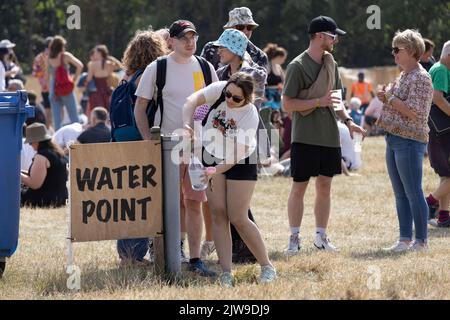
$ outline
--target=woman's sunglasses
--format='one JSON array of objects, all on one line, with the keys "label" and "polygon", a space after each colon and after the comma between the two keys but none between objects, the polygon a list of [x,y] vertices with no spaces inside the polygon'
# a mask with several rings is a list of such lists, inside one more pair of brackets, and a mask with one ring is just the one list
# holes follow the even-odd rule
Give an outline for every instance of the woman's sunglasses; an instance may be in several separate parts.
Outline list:
[{"label": "woman's sunglasses", "polygon": [[230,98],[236,103],[241,103],[246,98],[242,97],[236,96],[231,93],[230,91],[226,90],[225,89],[224,94],[227,99],[231,99]]},{"label": "woman's sunglasses", "polygon": [[255,28],[255,26],[251,25],[236,25],[235,28],[240,31],[244,31],[242,30],[247,29],[247,31],[253,31]]},{"label": "woman's sunglasses", "polygon": [[392,53],[394,54],[398,54],[400,50],[404,50],[406,48],[397,47],[393,47],[392,49]]}]

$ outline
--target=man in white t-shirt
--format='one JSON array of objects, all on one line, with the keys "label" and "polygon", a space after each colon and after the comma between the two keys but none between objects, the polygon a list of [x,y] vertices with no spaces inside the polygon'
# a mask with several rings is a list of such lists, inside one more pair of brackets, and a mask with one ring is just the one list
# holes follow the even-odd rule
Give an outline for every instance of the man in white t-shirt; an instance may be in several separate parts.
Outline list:
[{"label": "man in white t-shirt", "polygon": [[[197,46],[198,34],[195,27],[191,22],[184,20],[177,20],[170,26],[168,43],[174,51],[167,56],[166,82],[162,92],[164,109],[162,119],[161,130],[163,134],[168,134],[183,128],[182,114],[183,106],[190,95],[205,86],[205,82],[200,64],[194,56]],[[187,165],[181,163],[180,172],[182,191],[181,199],[183,200],[181,205],[182,211],[184,206],[186,213],[186,224],[190,254],[189,269],[203,276],[215,276],[215,273],[207,269],[200,258],[200,249],[202,233],[202,222],[201,203],[206,201],[206,195],[204,191],[193,191],[187,170]],[[144,140],[150,140],[150,129],[146,113],[147,106],[155,91],[156,85],[156,69],[157,63],[155,60],[147,67],[142,76],[136,94],[135,115],[137,126]],[[219,81],[212,65],[208,63],[211,71],[212,81]],[[155,117],[155,124],[159,124],[161,115],[157,113]]]},{"label": "man in white t-shirt", "polygon": [[53,141],[60,146],[65,151],[69,142],[75,142],[83,130],[83,126],[79,123],[71,123],[73,124],[66,125],[57,130],[53,137]]}]

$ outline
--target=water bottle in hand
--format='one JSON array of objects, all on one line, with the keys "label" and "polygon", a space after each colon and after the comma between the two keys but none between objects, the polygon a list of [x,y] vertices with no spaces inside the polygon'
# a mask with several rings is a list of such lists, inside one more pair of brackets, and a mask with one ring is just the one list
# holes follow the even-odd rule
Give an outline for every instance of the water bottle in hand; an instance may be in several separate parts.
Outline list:
[{"label": "water bottle in hand", "polygon": [[190,159],[190,163],[188,169],[192,187],[194,191],[202,191],[206,189],[207,187],[207,182],[205,178],[206,169],[198,158],[192,154]]}]

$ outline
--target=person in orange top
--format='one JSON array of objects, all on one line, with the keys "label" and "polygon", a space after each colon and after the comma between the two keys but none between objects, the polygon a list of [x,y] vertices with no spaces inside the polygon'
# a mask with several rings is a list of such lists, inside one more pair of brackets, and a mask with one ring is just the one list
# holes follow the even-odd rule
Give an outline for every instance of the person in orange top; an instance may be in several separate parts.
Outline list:
[{"label": "person in orange top", "polygon": [[363,114],[368,106],[371,100],[371,99],[375,97],[373,90],[372,84],[368,82],[364,81],[365,77],[364,72],[360,71],[358,74],[358,82],[353,83],[351,87],[351,98],[356,97],[360,99],[362,103],[360,110],[361,110]]}]

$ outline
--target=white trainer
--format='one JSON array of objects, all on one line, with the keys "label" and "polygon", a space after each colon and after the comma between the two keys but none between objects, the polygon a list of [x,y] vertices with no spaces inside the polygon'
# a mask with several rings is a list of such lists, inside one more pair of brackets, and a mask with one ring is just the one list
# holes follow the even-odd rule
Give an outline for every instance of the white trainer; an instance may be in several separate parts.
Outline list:
[{"label": "white trainer", "polygon": [[301,246],[301,239],[298,234],[291,234],[291,235],[289,239],[288,247],[284,250],[284,255],[290,257],[288,256],[293,256],[298,254],[300,250]]},{"label": "white trainer", "polygon": [[219,277],[219,283],[221,287],[226,288],[232,288],[234,285],[234,279],[233,275],[229,272],[223,272]]},{"label": "white trainer", "polygon": [[384,251],[391,252],[404,252],[409,250],[410,246],[410,245],[405,242],[401,241],[399,241],[392,245],[392,246],[387,248],[383,248]]},{"label": "white trainer", "polygon": [[264,265],[266,266],[261,266],[261,272],[260,276],[259,281],[261,284],[266,284],[271,282],[275,280],[277,277],[276,269],[273,266],[269,265]]},{"label": "white trainer", "polygon": [[434,227],[438,227],[438,224],[436,219],[429,219],[428,222],[428,224]]},{"label": "white trainer", "polygon": [[427,252],[428,250],[428,245],[425,243],[419,243],[415,241],[409,246],[409,250],[415,252]]},{"label": "white trainer", "polygon": [[204,260],[205,260],[216,250],[215,245],[213,241],[205,241],[202,243],[201,252],[201,259]]},{"label": "white trainer", "polygon": [[314,245],[317,249],[322,250],[333,252],[336,252],[340,250],[330,242],[332,241],[325,235],[323,236],[319,235],[321,234],[316,233],[314,244]]}]

